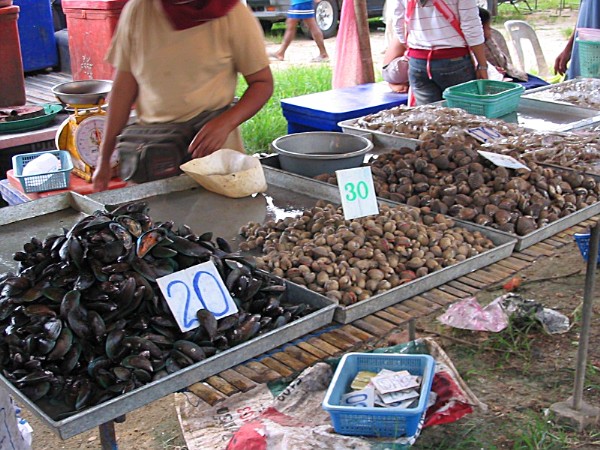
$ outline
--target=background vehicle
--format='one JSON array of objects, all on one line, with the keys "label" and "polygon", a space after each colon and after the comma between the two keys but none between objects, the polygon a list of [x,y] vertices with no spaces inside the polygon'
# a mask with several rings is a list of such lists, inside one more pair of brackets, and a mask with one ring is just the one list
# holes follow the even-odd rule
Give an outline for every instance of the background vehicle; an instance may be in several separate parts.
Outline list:
[{"label": "background vehicle", "polygon": [[[286,20],[286,14],[289,8],[290,0],[248,0],[247,3],[261,23],[265,31],[269,31],[274,23]],[[337,31],[342,3],[342,0],[322,0],[316,4],[315,12],[316,16],[316,21],[325,38],[329,38],[335,35]],[[383,15],[385,0],[367,0],[367,11],[369,17],[378,17]]]}]

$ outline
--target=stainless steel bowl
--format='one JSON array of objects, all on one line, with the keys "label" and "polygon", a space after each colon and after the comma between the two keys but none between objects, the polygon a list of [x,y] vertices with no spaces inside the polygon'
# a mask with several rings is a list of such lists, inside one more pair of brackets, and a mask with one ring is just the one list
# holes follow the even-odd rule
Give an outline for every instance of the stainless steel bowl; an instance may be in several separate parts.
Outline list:
[{"label": "stainless steel bowl", "polygon": [[53,87],[52,91],[59,101],[68,105],[97,105],[106,99],[112,87],[112,81],[108,80],[82,80],[63,83]]},{"label": "stainless steel bowl", "polygon": [[273,150],[278,154],[280,166],[283,170],[310,177],[325,173],[331,173],[337,170],[352,168],[360,166],[365,156],[373,147],[373,143],[364,137],[356,135],[337,132],[307,132],[287,135],[276,139],[272,143]]}]

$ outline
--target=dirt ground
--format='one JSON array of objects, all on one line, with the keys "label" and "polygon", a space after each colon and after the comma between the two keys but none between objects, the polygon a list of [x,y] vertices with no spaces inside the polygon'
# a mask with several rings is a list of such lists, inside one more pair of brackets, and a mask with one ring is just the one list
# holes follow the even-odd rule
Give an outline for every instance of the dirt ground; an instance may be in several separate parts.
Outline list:
[{"label": "dirt ground", "polygon": [[[419,321],[418,327],[448,336],[438,341],[446,351],[469,386],[482,401],[489,405],[489,412],[473,414],[454,424],[435,427],[424,431],[415,448],[443,449],[466,448],[485,448],[474,442],[472,447],[463,444],[474,436],[488,436],[488,448],[568,448],[520,445],[514,434],[525,433],[530,423],[543,420],[543,412],[554,402],[566,400],[573,388],[580,315],[585,276],[585,265],[573,242],[563,247],[553,257],[542,257],[529,268],[519,274],[525,282],[519,291],[524,297],[533,299],[568,316],[577,323],[567,334],[549,336],[535,330],[516,332],[512,345],[492,334],[453,330],[441,326],[435,319],[442,311]],[[124,423],[115,425],[120,449],[171,450],[186,449],[175,409],[174,399],[171,395],[128,414]],[[64,441],[53,434],[51,430],[26,411],[24,416],[29,420],[34,430],[33,450],[60,449],[100,449],[99,430],[94,429]],[[600,406],[600,306],[595,303],[589,348],[587,380],[584,399],[593,405]],[[576,18],[563,12],[563,16],[557,20],[536,27],[547,61],[551,62],[562,49],[566,38],[561,30],[572,26]],[[273,67],[277,69],[293,64],[307,64],[316,53],[316,45],[300,35],[288,52],[288,61],[274,62]],[[569,448],[600,448],[600,437],[598,431],[589,435],[569,434]],[[384,44],[383,30],[373,30],[371,45],[375,64],[381,61]],[[476,297],[484,305],[504,292],[500,289],[493,291],[485,291]],[[333,59],[336,39],[327,39],[326,45]],[[278,46],[267,41],[267,50],[273,50]],[[390,342],[380,341],[376,344],[383,347]]]}]

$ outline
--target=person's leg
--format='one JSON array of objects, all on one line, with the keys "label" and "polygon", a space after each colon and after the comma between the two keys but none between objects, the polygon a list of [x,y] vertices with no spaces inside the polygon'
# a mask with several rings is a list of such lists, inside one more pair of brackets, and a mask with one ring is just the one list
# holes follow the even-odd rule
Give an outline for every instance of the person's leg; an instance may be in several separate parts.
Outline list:
[{"label": "person's leg", "polygon": [[446,88],[477,79],[476,76],[474,65],[470,55],[468,55],[461,58],[457,58],[441,60],[435,60],[431,61],[431,72],[433,77],[433,81],[437,84],[442,93]]},{"label": "person's leg", "polygon": [[284,60],[286,50],[289,46],[295,37],[299,19],[287,18],[286,21],[286,28],[284,33],[283,40],[280,47],[272,56],[280,60]]},{"label": "person's leg", "polygon": [[422,105],[431,103],[442,100],[442,93],[436,83],[433,82],[429,77],[427,71],[427,61],[422,59],[409,58],[409,69],[408,73],[409,79],[409,84],[416,101],[416,105]]},{"label": "person's leg", "polygon": [[327,51],[325,47],[323,34],[318,26],[314,17],[312,18],[304,19],[305,22],[308,28],[311,33],[313,39],[317,45],[320,53],[319,54],[320,58],[325,59],[329,59]]}]

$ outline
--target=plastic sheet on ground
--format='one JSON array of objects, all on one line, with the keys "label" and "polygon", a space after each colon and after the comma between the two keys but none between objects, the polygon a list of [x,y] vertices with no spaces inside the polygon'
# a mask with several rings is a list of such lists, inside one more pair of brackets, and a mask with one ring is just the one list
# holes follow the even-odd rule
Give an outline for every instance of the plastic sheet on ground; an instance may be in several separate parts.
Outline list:
[{"label": "plastic sheet on ground", "polygon": [[[415,439],[368,438],[344,436],[334,432],[328,413],[322,409],[321,405],[333,374],[333,367],[339,360],[332,360],[327,363],[318,363],[308,368],[282,390],[275,384],[269,385],[261,384],[246,392],[237,393],[212,407],[190,392],[176,394],[176,405],[184,437],[189,450],[277,450],[292,449],[371,449],[410,446]],[[424,427],[453,422],[479,408],[486,411],[487,406],[479,401],[466,385],[441,347],[433,339],[427,338],[392,347],[374,350],[381,353],[430,353],[436,360],[436,373],[431,391],[436,393],[436,402],[428,410],[422,422]]]},{"label": "plastic sheet on ground", "polygon": [[561,334],[567,332],[570,328],[569,318],[554,310],[545,307],[535,300],[524,298],[518,294],[510,292],[495,299],[484,308],[480,305],[475,297],[469,297],[449,306],[446,312],[437,318],[441,323],[455,328],[479,331],[500,332],[508,326],[509,320],[538,320],[547,334]]}]

